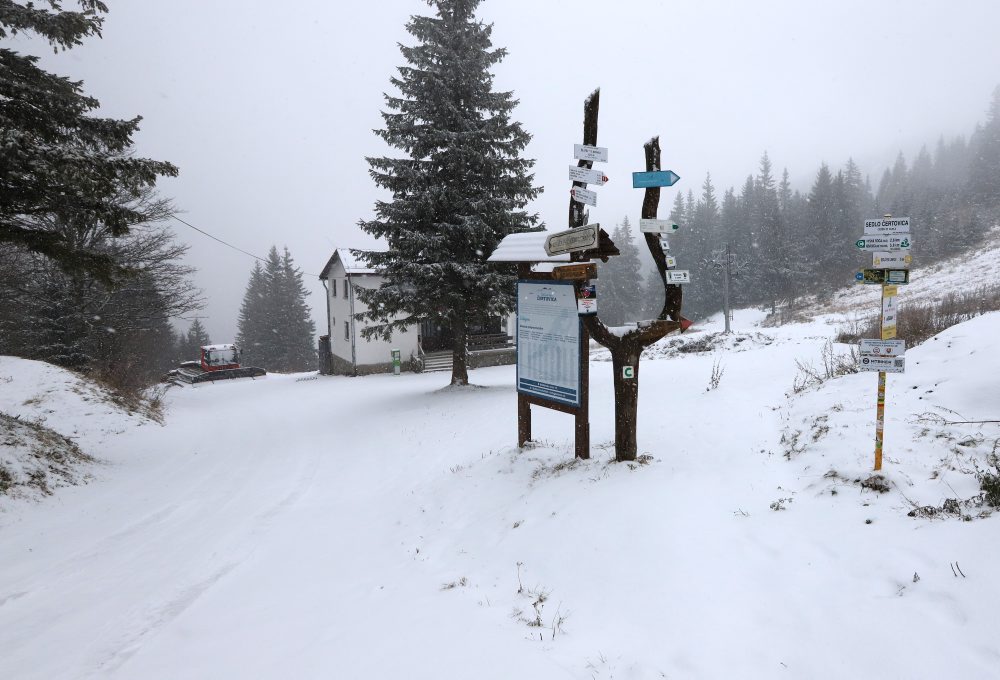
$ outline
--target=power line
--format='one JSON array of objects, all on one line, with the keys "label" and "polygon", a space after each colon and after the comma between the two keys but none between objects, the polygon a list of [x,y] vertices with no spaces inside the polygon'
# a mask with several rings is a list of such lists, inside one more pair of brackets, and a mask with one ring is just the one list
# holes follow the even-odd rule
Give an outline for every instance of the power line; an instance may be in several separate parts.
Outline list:
[{"label": "power line", "polygon": [[[268,260],[238,247],[219,238],[180,218],[175,215],[169,215],[174,219],[181,223],[202,234],[234,250],[251,257],[261,262],[267,263]],[[319,275],[306,272],[299,271],[309,276],[314,276],[318,278]]]}]

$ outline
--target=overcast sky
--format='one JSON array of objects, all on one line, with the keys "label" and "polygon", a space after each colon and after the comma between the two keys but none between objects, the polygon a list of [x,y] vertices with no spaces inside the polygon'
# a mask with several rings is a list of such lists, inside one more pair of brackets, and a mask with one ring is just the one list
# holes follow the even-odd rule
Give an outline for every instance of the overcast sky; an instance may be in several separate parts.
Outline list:
[{"label": "overcast sky", "polygon": [[[667,215],[676,191],[699,190],[708,171],[719,191],[742,183],[766,149],[777,171],[788,167],[795,187],[807,191],[821,160],[837,169],[852,155],[876,186],[882,171],[901,149],[910,159],[924,142],[932,147],[939,136],[967,135],[983,116],[993,90],[1000,82],[1000,3],[993,0],[867,0],[811,1],[485,0],[478,16],[494,25],[494,45],[508,47],[509,57],[496,69],[496,88],[513,90],[521,103],[514,115],[534,137],[526,154],[536,160],[536,183],[546,189],[533,206],[551,230],[565,228],[572,146],[581,140],[582,101],[595,86],[602,89],[599,144],[610,149],[606,184],[590,219],[612,226],[626,215],[637,219],[642,195],[631,187],[629,172],[643,169],[642,143],[660,134],[664,165],[683,179],[661,195],[661,216]],[[306,276],[318,332],[326,333],[322,289],[316,277],[335,247],[366,247],[373,241],[356,226],[380,195],[367,174],[366,156],[393,153],[374,136],[391,76],[403,62],[396,43],[413,43],[404,26],[410,15],[432,13],[422,0],[262,2],[258,0],[111,0],[103,37],[60,55],[42,53],[46,67],[80,80],[111,117],[144,116],[137,152],[178,164],[181,177],[160,182],[163,194],[174,198],[184,220],[260,256],[272,245],[287,246]],[[238,311],[253,260],[175,223],[208,302],[201,314],[214,342],[233,339]]]}]

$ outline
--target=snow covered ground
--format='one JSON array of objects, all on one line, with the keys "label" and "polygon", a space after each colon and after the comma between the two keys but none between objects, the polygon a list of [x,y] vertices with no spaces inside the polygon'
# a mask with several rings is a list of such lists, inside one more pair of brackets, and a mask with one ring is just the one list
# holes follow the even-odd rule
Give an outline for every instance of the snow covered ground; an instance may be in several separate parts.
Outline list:
[{"label": "snow covered ground", "polygon": [[[997,424],[946,424],[951,421],[996,420],[1000,411],[1000,312],[979,317],[907,352],[907,374],[889,376],[884,493],[868,488],[873,452],[876,374],[847,375],[795,395],[796,360],[815,363],[835,329],[829,318],[775,328],[760,328],[761,313],[744,310],[733,325],[743,339],[717,340],[718,318],[684,338],[704,351],[681,351],[670,337],[643,359],[639,409],[640,464],[613,464],[611,365],[597,360],[591,365],[593,459],[574,462],[571,417],[533,408],[535,447],[518,450],[513,367],[474,370],[475,387],[445,390],[446,374],[345,377],[282,376],[172,389],[163,426],[121,413],[56,409],[65,391],[52,391],[47,423],[102,460],[92,482],[35,502],[0,498],[0,678],[546,678],[997,678],[1000,664],[997,518],[971,500],[979,493],[974,466],[983,467],[1000,434]],[[23,403],[49,367],[6,359],[0,365],[0,411]],[[707,389],[714,364],[724,370],[717,389]]]}]

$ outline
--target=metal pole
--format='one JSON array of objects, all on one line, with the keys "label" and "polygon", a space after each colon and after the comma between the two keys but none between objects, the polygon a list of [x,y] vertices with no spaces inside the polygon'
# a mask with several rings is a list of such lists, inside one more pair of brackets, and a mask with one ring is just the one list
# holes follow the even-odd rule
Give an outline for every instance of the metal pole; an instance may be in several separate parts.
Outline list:
[{"label": "metal pole", "polygon": [[726,260],[724,271],[724,305],[725,327],[725,334],[731,334],[731,325],[730,320],[731,316],[730,305],[730,270],[731,262],[730,245],[727,241]]},{"label": "metal pole", "polygon": [[[877,408],[876,425],[874,470],[879,472],[882,468],[883,454],[885,398],[886,388],[886,372],[880,371],[878,375]],[[880,339],[885,340],[895,338],[895,327],[892,328],[892,333],[888,332],[885,323],[886,299],[891,291],[894,296],[897,288],[883,282],[881,289],[882,293],[880,301]],[[885,218],[891,218],[891,214],[886,214]]]}]

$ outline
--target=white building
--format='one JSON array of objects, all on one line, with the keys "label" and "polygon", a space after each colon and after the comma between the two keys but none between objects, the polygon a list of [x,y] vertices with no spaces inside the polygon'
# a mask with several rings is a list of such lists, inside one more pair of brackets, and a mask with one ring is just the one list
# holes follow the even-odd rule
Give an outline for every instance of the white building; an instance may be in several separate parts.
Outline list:
[{"label": "white building", "polygon": [[376,288],[382,284],[383,277],[353,256],[349,249],[336,249],[319,276],[326,290],[329,347],[332,358],[332,372],[342,374],[353,374],[381,372],[392,369],[392,349],[400,350],[402,364],[407,365],[411,358],[420,355],[417,327],[394,332],[391,341],[380,339],[365,339],[361,333],[366,324],[356,321],[355,315],[367,311],[367,307],[356,294],[357,287]]},{"label": "white building", "polygon": [[[326,289],[329,362],[324,362],[324,349],[321,338],[320,359],[323,372],[352,375],[392,371],[392,349],[399,349],[403,370],[411,370],[414,363],[425,370],[450,370],[452,345],[448,329],[431,323],[425,323],[394,332],[390,341],[377,338],[365,339],[361,332],[368,325],[354,317],[368,309],[356,293],[357,288],[377,288],[383,283],[383,276],[354,256],[349,249],[340,248],[335,251],[318,276]],[[508,347],[513,321],[512,317],[502,322],[498,320],[492,328],[474,329],[470,332],[469,368],[513,362],[513,347]]]}]

